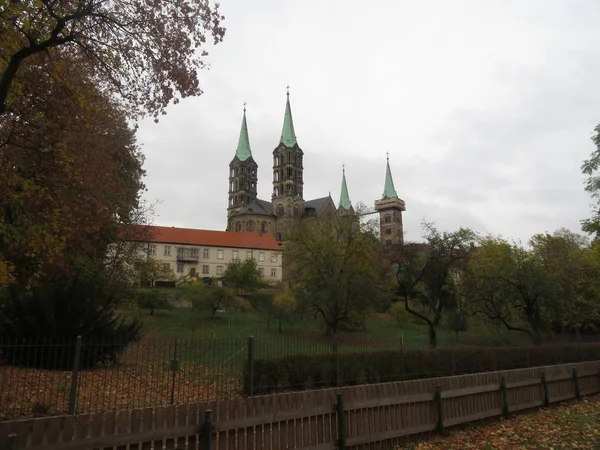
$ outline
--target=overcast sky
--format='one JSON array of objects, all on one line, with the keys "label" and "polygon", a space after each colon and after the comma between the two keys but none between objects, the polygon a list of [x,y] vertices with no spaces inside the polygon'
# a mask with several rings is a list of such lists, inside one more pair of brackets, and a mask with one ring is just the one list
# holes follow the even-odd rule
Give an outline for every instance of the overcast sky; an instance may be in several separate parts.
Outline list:
[{"label": "overcast sky", "polygon": [[371,205],[383,192],[386,151],[389,155],[397,193],[406,201],[405,226],[407,240],[420,240],[422,219],[435,222],[439,229],[451,231],[461,226],[525,241],[533,234],[565,227],[580,231],[580,220],[588,216],[590,201],[582,185],[581,164],[594,148],[590,138],[600,119],[600,28],[597,24],[600,8],[598,0],[451,0],[393,0],[368,2],[351,0],[221,0],[227,31],[223,43],[208,49],[211,69],[201,74],[204,94],[171,107],[157,125],[150,120],[143,122],[137,134],[146,156],[148,200],[161,200],[154,222],[158,225],[225,230],[229,165],[237,146],[243,105],[246,101],[251,149],[259,167],[259,197],[270,200],[272,189],[272,152],[279,142],[284,112],[286,84],[291,86],[290,100],[298,142],[304,152],[305,200],[331,194],[337,205],[344,163],[351,201]]}]

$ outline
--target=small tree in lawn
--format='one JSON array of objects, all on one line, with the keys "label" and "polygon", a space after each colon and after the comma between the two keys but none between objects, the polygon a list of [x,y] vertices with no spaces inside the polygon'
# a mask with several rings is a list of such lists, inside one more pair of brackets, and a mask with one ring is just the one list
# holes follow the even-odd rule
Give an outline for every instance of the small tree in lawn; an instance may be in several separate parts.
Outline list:
[{"label": "small tree in lawn", "polygon": [[253,292],[262,287],[264,284],[257,262],[253,257],[245,260],[236,259],[226,265],[226,269],[221,279],[223,283],[223,285],[237,290],[239,293],[246,292],[248,293]]},{"label": "small tree in lawn", "polygon": [[459,309],[456,309],[450,313],[447,318],[447,323],[448,329],[456,333],[456,342],[460,341],[459,340],[459,332],[464,332],[468,330],[468,319],[465,313]]},{"label": "small tree in lawn", "polygon": [[282,333],[282,321],[289,320],[296,310],[296,300],[291,294],[287,293],[282,293],[275,296],[272,303],[273,307],[274,315],[278,321],[278,327],[279,333]]},{"label": "small tree in lawn", "polygon": [[165,292],[155,288],[147,288],[145,289],[138,289],[135,294],[135,298],[137,305],[141,308],[148,309],[150,314],[153,315],[155,310],[160,309],[169,310],[173,308],[172,304],[169,301]]},{"label": "small tree in lawn", "polygon": [[423,244],[405,243],[399,249],[394,258],[398,268],[396,276],[398,284],[397,290],[402,299],[406,311],[411,314],[428,328],[430,348],[437,348],[437,331],[445,314],[453,310],[457,306],[456,274],[466,263],[477,235],[469,229],[461,228],[454,232],[439,232],[430,224],[424,223],[427,242]]}]

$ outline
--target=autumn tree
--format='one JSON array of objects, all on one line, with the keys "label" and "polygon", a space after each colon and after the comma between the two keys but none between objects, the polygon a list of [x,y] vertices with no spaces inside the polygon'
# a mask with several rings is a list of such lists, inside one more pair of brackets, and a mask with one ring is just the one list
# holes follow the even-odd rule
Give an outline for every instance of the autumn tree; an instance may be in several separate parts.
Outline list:
[{"label": "autumn tree", "polygon": [[[12,265],[12,273],[19,283],[33,284],[44,276],[66,270],[70,254],[86,255],[100,259],[105,258],[108,244],[116,241],[118,235],[130,234],[125,241],[141,240],[144,230],[123,228],[123,224],[135,222],[138,211],[140,193],[143,188],[143,158],[135,142],[134,132],[129,127],[123,110],[95,87],[94,75],[70,60],[52,61],[45,55],[38,55],[22,67],[22,75],[32,82],[24,85],[19,107],[21,113],[18,119],[7,115],[0,117],[0,228],[0,255]],[[60,63],[70,80],[69,87],[56,77],[40,77],[40,68]]]},{"label": "autumn tree", "polygon": [[429,345],[432,349],[437,347],[437,332],[445,313],[452,311],[457,305],[456,278],[459,271],[467,262],[472,246],[477,236],[473,231],[463,228],[453,232],[440,232],[430,224],[424,224],[426,241],[422,244],[410,243],[403,244],[392,257],[395,264],[395,270],[397,282],[397,293],[406,311],[414,316],[416,320],[427,326],[429,337]]},{"label": "autumn tree", "polygon": [[378,268],[381,262],[378,258],[379,241],[371,231],[362,227],[358,221],[347,218],[339,220],[332,215],[325,214],[302,222],[292,233],[284,249],[284,257],[294,275],[294,292],[299,308],[310,313],[321,322],[327,334],[335,336],[342,329],[364,326],[365,321],[382,291],[380,273]]},{"label": "autumn tree", "polygon": [[[126,324],[119,315],[119,307],[130,295],[130,275],[125,269],[139,252],[137,243],[145,239],[146,227],[131,227],[143,213],[139,198],[143,185],[143,159],[135,142],[134,131],[129,127],[123,110],[96,87],[94,75],[73,61],[40,53],[21,65],[21,76],[30,81],[22,86],[21,94],[13,104],[20,112],[18,118],[12,115],[0,115],[0,254],[5,264],[10,266],[10,282],[3,292],[4,306],[0,315],[0,334],[7,336],[73,337],[78,334],[86,336],[96,333],[106,338],[117,337],[125,344],[139,335],[139,326],[134,323]],[[45,67],[59,64],[70,79],[68,86],[60,78],[40,76]]]},{"label": "autumn tree", "polygon": [[[136,117],[146,112],[156,116],[164,111],[167,105],[181,98],[201,94],[197,72],[205,67],[206,43],[211,38],[215,44],[222,41],[225,30],[221,25],[223,18],[219,11],[219,5],[207,0],[181,0],[177,2],[154,0],[143,2],[132,0],[91,1],[77,0],[58,0],[22,1],[0,0],[0,116],[14,111],[13,102],[20,101],[21,92],[35,82],[22,74],[23,65],[36,56],[43,54],[52,59],[60,54],[76,61],[94,75],[94,82],[102,92],[118,94],[120,101],[127,105],[126,112]],[[69,72],[64,72],[58,66],[45,66],[38,76],[54,76],[67,85]]]}]

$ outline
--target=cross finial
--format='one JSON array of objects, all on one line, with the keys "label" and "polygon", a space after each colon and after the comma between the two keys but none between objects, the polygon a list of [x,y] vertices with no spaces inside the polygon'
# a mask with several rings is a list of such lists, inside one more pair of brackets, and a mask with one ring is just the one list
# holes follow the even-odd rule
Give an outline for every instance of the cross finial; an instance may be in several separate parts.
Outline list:
[{"label": "cross finial", "polygon": [[388,164],[389,162],[389,152],[390,151],[386,152],[386,157]]},{"label": "cross finial", "polygon": [[290,88],[289,83],[286,88],[286,93],[288,100],[289,98],[289,94],[290,96],[289,90]]},{"label": "cross finial", "polygon": [[244,102],[243,105],[243,112],[245,116],[246,113],[246,102]]},{"label": "cross finial", "polygon": [[343,173],[345,173],[345,164],[343,164]]}]

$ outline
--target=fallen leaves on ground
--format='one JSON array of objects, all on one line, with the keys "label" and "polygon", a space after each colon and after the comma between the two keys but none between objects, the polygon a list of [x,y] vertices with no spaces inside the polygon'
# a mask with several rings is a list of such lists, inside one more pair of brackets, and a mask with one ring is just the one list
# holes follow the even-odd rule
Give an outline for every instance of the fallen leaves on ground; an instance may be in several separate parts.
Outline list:
[{"label": "fallen leaves on ground", "polygon": [[559,405],[516,416],[510,419],[484,426],[474,426],[461,430],[451,430],[448,436],[435,438],[429,441],[416,444],[410,444],[401,448],[415,450],[431,450],[438,449],[451,450],[455,449],[466,450],[531,450],[553,450],[580,449],[584,450],[600,449],[600,395],[595,395],[578,401]]}]

